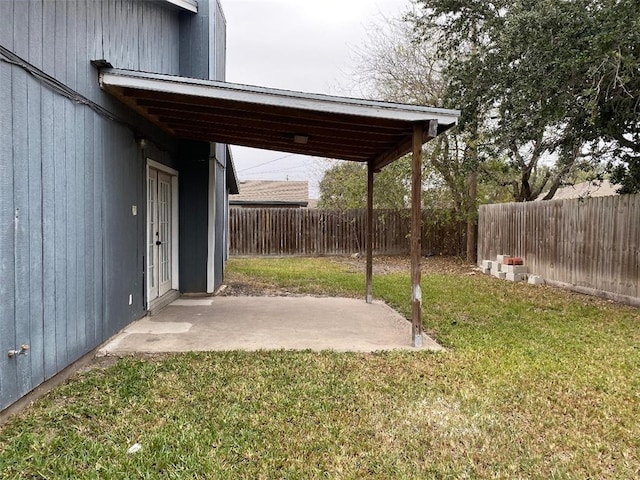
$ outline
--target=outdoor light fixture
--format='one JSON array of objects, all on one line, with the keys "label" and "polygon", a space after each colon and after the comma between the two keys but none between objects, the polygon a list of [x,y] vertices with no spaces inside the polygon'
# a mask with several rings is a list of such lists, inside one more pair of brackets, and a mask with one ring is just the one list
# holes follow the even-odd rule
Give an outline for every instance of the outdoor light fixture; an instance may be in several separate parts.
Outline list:
[{"label": "outdoor light fixture", "polygon": [[141,149],[145,149],[147,147],[147,143],[148,143],[146,138],[140,134],[134,134],[134,138],[136,142]]},{"label": "outdoor light fixture", "polygon": [[113,68],[113,66],[111,63],[104,59],[93,59],[95,60],[90,60],[90,64],[94,67],[99,69],[104,68]]},{"label": "outdoor light fixture", "polygon": [[308,142],[309,138],[307,135],[295,134],[293,138],[294,143],[299,144],[306,145]]}]

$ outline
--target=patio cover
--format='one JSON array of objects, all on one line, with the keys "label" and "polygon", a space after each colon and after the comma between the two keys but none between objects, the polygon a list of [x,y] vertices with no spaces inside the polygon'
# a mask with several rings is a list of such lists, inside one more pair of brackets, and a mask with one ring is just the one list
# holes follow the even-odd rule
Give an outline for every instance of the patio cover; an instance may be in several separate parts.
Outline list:
[{"label": "patio cover", "polygon": [[373,163],[374,170],[378,170],[412,150],[413,124],[437,121],[435,129],[424,128],[424,142],[454,125],[459,115],[458,111],[298,92],[126,70],[102,69],[100,73],[100,86],[174,137],[185,139],[207,141],[330,158]]},{"label": "patio cover", "polygon": [[171,135],[183,139],[214,142],[367,163],[368,169],[367,182],[366,301],[372,303],[372,277],[373,185],[374,172],[412,151],[411,278],[412,327],[414,347],[422,346],[422,294],[420,284],[421,226],[422,145],[457,123],[459,111],[297,92],[237,84],[107,68],[100,71],[100,86],[105,90]]}]

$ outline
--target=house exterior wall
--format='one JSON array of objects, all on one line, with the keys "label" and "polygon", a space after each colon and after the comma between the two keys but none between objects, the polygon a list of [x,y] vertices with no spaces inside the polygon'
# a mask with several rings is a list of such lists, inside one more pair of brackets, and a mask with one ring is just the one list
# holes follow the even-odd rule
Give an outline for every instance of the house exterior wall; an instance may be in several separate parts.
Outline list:
[{"label": "house exterior wall", "polygon": [[[181,197],[182,205],[190,205],[181,217],[181,233],[180,238],[181,264],[180,273],[181,291],[203,293],[208,292],[208,277],[213,273],[213,288],[216,289],[222,284],[225,255],[221,247],[225,242],[224,233],[226,215],[224,209],[227,193],[224,171],[226,167],[226,145],[212,143],[209,149],[212,154],[213,162],[202,162],[203,152],[199,153],[197,162],[190,163],[184,177],[181,181]],[[200,3],[198,16],[183,15],[180,20],[180,76],[224,81],[225,77],[226,61],[226,22],[220,3],[216,0]],[[215,165],[214,179],[215,177],[214,202],[209,202],[207,181],[211,164]],[[213,272],[207,270],[207,264],[201,261],[201,255],[208,256],[211,251],[214,255]],[[214,221],[216,225],[213,238],[206,236],[208,221]],[[207,52],[200,47],[210,44],[212,48]],[[215,210],[212,215],[208,215],[211,204]],[[187,182],[190,186],[185,190]]]},{"label": "house exterior wall", "polygon": [[[226,168],[226,149],[222,149],[222,156],[216,158],[215,166],[216,170],[215,181],[216,181],[215,190],[216,199],[215,204],[215,218],[219,220],[223,225],[227,226],[226,210],[228,193],[227,195],[225,168]],[[226,228],[215,228],[214,263],[214,289],[218,289],[223,284],[223,273],[226,251]]]},{"label": "house exterior wall", "polygon": [[210,21],[209,12],[209,2],[203,2],[199,7],[198,15],[184,15],[180,17],[179,30],[179,71],[181,76],[194,78],[209,79],[209,57],[208,53],[209,37],[209,25]]},{"label": "house exterior wall", "polygon": [[180,237],[180,290],[186,292],[207,292],[207,266],[208,210],[209,144],[202,144],[197,146],[191,146],[197,151],[188,151],[187,158],[183,159],[180,175],[179,197],[180,219],[179,227]]},{"label": "house exterior wall", "polygon": [[[99,89],[97,70],[89,64],[92,59],[105,59],[115,67],[178,75],[202,63],[208,65],[207,42],[200,52],[183,61],[179,58],[186,41],[193,41],[186,31],[190,21],[198,16],[172,8],[166,2],[129,0],[0,0],[0,45],[30,64],[26,66],[0,60],[0,411],[99,345],[133,320],[146,314],[145,270],[146,232],[146,158],[150,158],[180,171],[180,193],[190,190],[191,159],[183,152],[190,151]],[[31,68],[48,75],[68,88],[64,91],[48,86],[27,71]],[[7,352],[28,343],[30,353],[9,358]],[[147,146],[143,149],[135,136],[145,136]],[[180,204],[189,216],[189,198]],[[208,1],[199,0],[200,9],[208,11]],[[70,89],[82,97],[68,98]],[[191,207],[196,210],[200,207],[198,198]],[[83,103],[86,98],[93,106]]]},{"label": "house exterior wall", "polygon": [[178,75],[180,71],[179,53],[180,41],[180,13],[164,6],[163,1],[115,0],[5,0],[0,3],[0,43],[28,61],[82,94],[94,100],[106,97],[97,85],[95,69],[89,64],[88,59],[106,59],[116,68],[139,70]]},{"label": "house exterior wall", "polygon": [[[217,158],[212,162],[206,161],[209,145],[200,145],[199,153],[191,153],[181,164],[179,193],[180,191],[180,290],[184,292],[203,293],[208,292],[208,279],[207,262],[202,260],[208,256],[210,246],[214,253],[213,289],[215,290],[223,284],[224,265],[227,258],[227,239],[226,230],[228,223],[228,197],[225,170],[226,166],[226,153],[221,159]],[[211,219],[209,212],[209,170],[213,163],[215,170],[214,176],[215,182],[213,207],[215,210],[213,216],[216,224],[212,245],[208,246],[208,223]]]}]

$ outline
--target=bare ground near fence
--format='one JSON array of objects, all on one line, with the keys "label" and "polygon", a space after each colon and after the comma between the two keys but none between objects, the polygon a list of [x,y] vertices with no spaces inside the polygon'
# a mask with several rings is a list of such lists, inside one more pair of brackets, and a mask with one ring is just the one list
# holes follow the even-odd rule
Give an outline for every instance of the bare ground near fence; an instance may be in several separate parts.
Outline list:
[{"label": "bare ground near fence", "polygon": [[[420,267],[422,274],[476,274],[478,270],[477,266],[469,263],[459,257],[435,255],[430,257],[421,258]],[[411,258],[405,254],[400,256],[375,256],[373,259],[373,275],[383,274],[404,273],[410,272],[411,264]],[[366,260],[363,258],[339,257],[333,257],[331,260],[347,267],[349,271],[365,273],[366,267]]]},{"label": "bare ground near fence", "polygon": [[[251,278],[240,275],[236,272],[232,275],[225,288],[218,294],[225,296],[251,296],[274,295],[278,296],[307,295],[306,293],[301,293],[284,288],[257,281]],[[468,263],[460,257],[444,256],[421,257],[420,267],[422,275],[481,275],[476,265]],[[412,260],[406,254],[397,256],[374,256],[373,261],[373,276],[395,274],[409,274]],[[337,264],[345,268],[346,272],[361,273],[364,278],[366,267],[366,260],[362,258],[353,258],[349,256],[333,256],[323,258],[323,261]],[[353,297],[359,299],[362,295],[361,291]],[[274,259],[277,263],[280,259]]]}]

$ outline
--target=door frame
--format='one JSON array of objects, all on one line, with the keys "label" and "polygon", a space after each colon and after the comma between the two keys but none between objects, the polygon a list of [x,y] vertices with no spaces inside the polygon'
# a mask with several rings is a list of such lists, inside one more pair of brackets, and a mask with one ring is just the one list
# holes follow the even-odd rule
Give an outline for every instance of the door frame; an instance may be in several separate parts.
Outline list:
[{"label": "door frame", "polygon": [[149,237],[149,220],[148,216],[149,200],[148,184],[149,184],[150,169],[154,169],[164,173],[171,177],[171,240],[172,244],[171,257],[171,288],[167,294],[179,290],[179,221],[178,190],[178,171],[154,160],[147,158],[145,172],[145,260],[145,295],[147,310],[152,301],[157,299],[149,299],[149,260],[147,254],[147,249],[151,239]]}]

